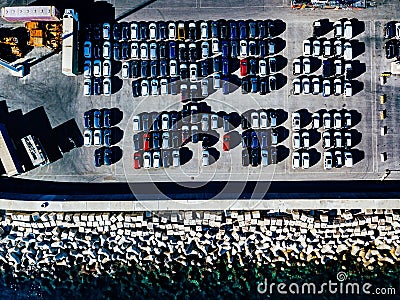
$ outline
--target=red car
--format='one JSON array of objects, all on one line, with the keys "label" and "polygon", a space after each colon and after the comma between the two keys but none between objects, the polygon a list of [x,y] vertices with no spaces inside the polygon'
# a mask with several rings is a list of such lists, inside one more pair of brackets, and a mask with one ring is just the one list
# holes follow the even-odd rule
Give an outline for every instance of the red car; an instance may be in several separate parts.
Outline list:
[{"label": "red car", "polygon": [[142,157],[140,153],[139,152],[135,152],[133,156],[133,160],[134,164],[133,165],[134,169],[140,169],[141,167],[141,159]]},{"label": "red car", "polygon": [[240,76],[246,76],[247,74],[247,59],[241,59],[240,62]]},{"label": "red car", "polygon": [[143,150],[145,151],[149,151],[151,147],[150,148],[151,135],[147,133],[146,132],[143,136]]},{"label": "red car", "polygon": [[225,134],[223,137],[223,151],[229,151],[230,149],[230,142],[231,138],[230,134]]}]

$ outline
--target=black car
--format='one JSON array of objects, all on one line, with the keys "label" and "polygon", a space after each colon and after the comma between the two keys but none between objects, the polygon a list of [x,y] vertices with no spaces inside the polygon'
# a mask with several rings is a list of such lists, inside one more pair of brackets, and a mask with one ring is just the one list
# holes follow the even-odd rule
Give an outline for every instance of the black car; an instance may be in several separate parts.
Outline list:
[{"label": "black car", "polygon": [[181,79],[183,80],[188,78],[188,72],[187,65],[184,69],[184,64],[182,64],[181,63],[180,68],[179,70]]},{"label": "black car", "polygon": [[139,62],[135,60],[132,60],[131,63],[131,77],[134,78],[138,78],[139,76]]},{"label": "black car", "polygon": [[147,113],[142,113],[141,117],[142,119],[142,125],[143,131],[147,132],[149,130],[150,124],[150,115]]},{"label": "black car", "polygon": [[224,115],[223,118],[223,126],[224,132],[229,132],[230,130],[230,116],[228,115]]},{"label": "black car", "polygon": [[133,139],[133,147],[135,151],[139,151],[141,148],[141,141],[142,139],[140,134],[134,134]]},{"label": "black car", "polygon": [[251,152],[251,165],[254,167],[258,166],[259,162],[259,149],[252,149]]},{"label": "black car", "polygon": [[161,59],[165,59],[167,58],[167,54],[166,43],[164,42],[160,42],[159,47],[159,58]]},{"label": "black car", "polygon": [[224,76],[228,76],[229,74],[229,60],[227,58],[223,58],[222,61],[222,75]]},{"label": "black car", "polygon": [[242,132],[242,147],[244,148],[248,148],[250,145],[250,133],[249,131],[246,131]]},{"label": "black car", "polygon": [[249,80],[246,78],[242,78],[241,83],[241,90],[242,94],[247,94],[249,90]]},{"label": "black car", "polygon": [[212,23],[211,21],[211,32],[212,38],[218,38],[219,34],[219,28],[218,23],[217,21],[213,21]]},{"label": "black car", "polygon": [[103,84],[102,83],[102,79],[97,77],[95,77],[94,80],[94,86],[93,91],[94,95],[98,95],[102,94],[102,88]]},{"label": "black car", "polygon": [[112,132],[110,128],[107,128],[103,130],[103,142],[105,146],[109,147],[111,146],[113,141],[112,140]]},{"label": "black car", "polygon": [[97,148],[94,153],[94,163],[95,167],[101,167],[104,163],[103,156],[103,152],[101,148]]},{"label": "black car", "polygon": [[278,153],[277,152],[277,148],[275,147],[271,147],[271,153],[270,158],[271,156],[271,162],[272,164],[276,164],[277,162]]},{"label": "black car", "polygon": [[255,56],[257,53],[257,44],[253,41],[249,43],[249,55],[251,56]]},{"label": "black car", "polygon": [[195,47],[191,47],[193,48],[189,48],[189,58],[190,62],[196,62],[197,58],[197,48]]},{"label": "black car", "polygon": [[91,24],[85,24],[84,29],[85,40],[89,41],[92,40],[92,28]]},{"label": "black car", "polygon": [[277,71],[277,67],[276,58],[274,57],[270,57],[269,60],[269,68],[271,73],[275,73]]},{"label": "black car", "polygon": [[176,131],[178,126],[178,122],[179,116],[177,112],[171,112],[170,117],[171,115],[171,129],[172,131]]},{"label": "black car", "polygon": [[153,132],[152,136],[153,142],[153,149],[155,150],[159,150],[161,147],[161,134],[158,132]]},{"label": "black car", "polygon": [[269,87],[271,91],[276,90],[277,88],[277,83],[275,75],[271,75],[270,77],[269,75]]},{"label": "black car", "polygon": [[176,77],[172,78],[171,77],[170,86],[170,91],[171,95],[176,95],[178,94],[177,79]]},{"label": "black car", "polygon": [[158,76],[158,62],[156,61],[151,61],[151,77],[153,77],[153,78]]},{"label": "black car", "polygon": [[123,22],[122,24],[121,22],[121,39],[124,41],[128,41],[130,38],[130,27],[128,23],[127,22]]},{"label": "black car", "polygon": [[248,166],[249,164],[249,156],[248,151],[247,149],[243,149],[242,152],[242,166]]},{"label": "black car", "polygon": [[122,52],[121,56],[123,60],[127,60],[130,56],[130,49],[129,44],[128,42],[124,42],[122,43],[121,44],[121,54]]},{"label": "black car", "polygon": [[231,51],[231,57],[233,58],[237,58],[238,56],[238,42],[236,41],[231,41],[230,45]]},{"label": "black car", "polygon": [[141,41],[142,40],[147,40],[148,38],[148,27],[147,23],[143,22],[141,22],[140,25],[140,30],[139,32]]},{"label": "black car", "polygon": [[152,130],[155,131],[157,131],[161,129],[160,126],[160,115],[157,113],[153,113],[152,116],[153,126]]},{"label": "black car", "polygon": [[384,30],[384,38],[389,39],[394,37],[395,35],[395,27],[394,22],[389,22],[385,25]]},{"label": "black car", "polygon": [[248,119],[248,114],[243,113],[241,116],[241,126],[243,130],[245,130],[249,128],[250,127],[250,123]]},{"label": "black car", "polygon": [[250,67],[249,70],[249,74],[252,75],[256,75],[257,71],[257,61],[254,59],[250,59],[249,62]]},{"label": "black car", "polygon": [[218,57],[214,57],[213,60],[213,72],[215,73],[220,72],[221,67],[220,62],[220,58]]},{"label": "black car", "polygon": [[259,21],[257,22],[258,32],[258,38],[260,39],[264,39],[266,36],[266,26],[264,21]]},{"label": "black car", "polygon": [[149,63],[146,61],[141,61],[141,77],[145,77],[145,78],[149,76],[149,70],[148,72],[149,67]]},{"label": "black car", "polygon": [[190,113],[188,109],[184,107],[181,111],[181,119],[183,124],[187,124],[189,122],[190,118],[189,119]]},{"label": "black car", "polygon": [[196,26],[193,27],[189,26],[188,35],[189,40],[193,42],[194,41],[197,39],[197,35]]},{"label": "black car", "polygon": [[220,23],[220,38],[223,39],[227,39],[228,37],[228,27],[225,21],[221,20]]},{"label": "black car", "polygon": [[93,38],[96,40],[100,40],[102,36],[102,29],[100,24],[95,24],[93,28]]},{"label": "black car", "polygon": [[158,25],[159,35],[158,35],[161,41],[162,40],[166,40],[167,38],[167,30],[166,23],[164,22],[159,22]]},{"label": "black car", "polygon": [[386,57],[387,59],[391,59],[395,57],[396,56],[396,52],[397,48],[396,41],[394,40],[389,40],[385,45],[385,51]]},{"label": "black car", "polygon": [[323,78],[327,78],[331,76],[331,62],[328,60],[324,60],[323,63],[323,70],[322,74]]},{"label": "black car", "polygon": [[84,114],[84,127],[88,129],[92,128],[93,126],[93,112],[91,111],[86,111]]},{"label": "black car", "polygon": [[116,42],[113,45],[113,55],[115,60],[121,60],[121,47],[120,43]]},{"label": "black car", "polygon": [[258,55],[262,58],[263,58],[267,55],[266,48],[266,44],[264,40],[260,40],[259,42],[258,40]]},{"label": "black car", "polygon": [[140,95],[140,85],[138,81],[132,81],[132,96],[135,97],[139,97]]},{"label": "black car", "polygon": [[268,92],[268,84],[265,78],[261,78],[260,81],[260,95],[266,95]]},{"label": "black car", "polygon": [[114,23],[113,26],[113,38],[115,41],[119,41],[121,38],[121,31],[120,24],[118,23]]},{"label": "black car", "polygon": [[194,143],[198,143],[199,139],[199,135],[197,127],[193,127],[193,125],[191,131],[192,142]]},{"label": "black car", "polygon": [[202,61],[201,62],[201,76],[203,77],[207,77],[208,75],[208,60],[204,60]]},{"label": "black car", "polygon": [[167,76],[168,72],[168,65],[166,60],[165,59],[161,59],[163,60],[160,60],[160,76],[165,77]]},{"label": "black car", "polygon": [[[180,61],[182,62],[186,62],[187,60],[187,49],[186,44],[182,44],[179,45],[178,56]],[[184,46],[182,47],[181,45],[182,45]]]},{"label": "black car", "polygon": [[239,24],[239,38],[242,40],[247,39],[247,26],[246,22],[242,21],[240,21]]},{"label": "black car", "polygon": [[276,35],[276,29],[275,24],[273,20],[269,20],[267,21],[268,33],[268,37],[272,37]]},{"label": "black car", "polygon": [[179,139],[180,135],[179,136],[178,132],[174,132],[172,135],[172,148],[177,149],[180,147],[180,137]]},{"label": "black car", "polygon": [[93,55],[94,59],[100,59],[101,57],[102,52],[101,54],[101,52],[102,50],[98,42],[97,42],[93,44]]}]

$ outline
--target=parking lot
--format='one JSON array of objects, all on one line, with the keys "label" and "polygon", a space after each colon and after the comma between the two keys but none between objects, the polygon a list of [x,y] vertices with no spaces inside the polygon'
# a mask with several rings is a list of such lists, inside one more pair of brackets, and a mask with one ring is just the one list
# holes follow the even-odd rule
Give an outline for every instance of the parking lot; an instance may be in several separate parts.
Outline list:
[{"label": "parking lot", "polygon": [[[95,168],[93,162],[94,147],[82,147],[63,154],[62,158],[45,167],[35,169],[22,176],[27,178],[68,181],[121,181],[144,182],[148,181],[205,182],[212,180],[258,180],[262,181],[281,180],[378,179],[386,169],[398,169],[398,155],[394,150],[385,163],[380,163],[379,156],[382,147],[393,148],[398,144],[395,130],[382,141],[377,135],[379,126],[377,107],[379,103],[378,73],[388,70],[388,62],[384,60],[382,22],[373,20],[377,18],[376,11],[369,10],[355,12],[335,11],[294,11],[282,7],[286,1],[265,1],[266,5],[234,1],[231,8],[205,8],[216,6],[206,1],[179,1],[180,10],[169,9],[165,1],[157,1],[120,21],[178,21],[184,17],[189,20],[248,19],[276,19],[285,24],[285,29],[278,37],[284,44],[276,55],[283,63],[279,77],[278,89],[264,95],[257,93],[242,94],[239,80],[230,82],[230,94],[223,94],[221,89],[211,91],[209,96],[199,102],[207,105],[211,111],[242,114],[254,110],[276,110],[278,118],[277,164],[271,163],[267,166],[242,166],[242,146],[237,142],[230,151],[222,151],[222,137],[225,133],[221,125],[213,134],[217,139],[210,154],[210,165],[202,166],[202,143],[188,143],[183,147],[190,158],[178,167],[134,170],[133,165],[133,117],[144,112],[181,111],[180,95],[162,95],[143,97],[132,97],[131,79],[120,79],[122,86],[110,96],[84,96],[83,87],[84,76],[80,75],[75,78],[65,78],[60,71],[61,55],[54,55],[31,68],[31,75],[19,81],[5,74],[1,79],[2,85],[6,87],[1,93],[10,109],[20,109],[27,111],[39,106],[43,106],[53,126],[73,118],[83,131],[83,113],[92,109],[115,108],[122,112],[122,117],[117,126],[123,131],[123,137],[113,146],[122,149],[122,158],[110,166]],[[354,89],[352,96],[293,95],[293,60],[303,54],[303,40],[312,36],[312,22],[325,17],[333,22],[344,17],[361,21],[363,25],[353,38],[359,46],[352,59],[357,69],[354,80],[358,82],[358,89]],[[352,125],[349,130],[357,137],[351,147],[354,163],[352,168],[342,167],[324,171],[323,160],[322,129],[311,131],[311,115],[315,112],[332,114],[348,111],[352,114]],[[310,149],[311,163],[308,169],[292,169],[292,136],[291,113],[297,111],[301,114],[304,126],[312,135]],[[114,3],[117,17],[130,9],[128,3]],[[393,104],[395,99],[396,80],[392,77],[385,89],[391,89]],[[397,110],[394,105],[386,108],[394,113],[388,113],[394,124]],[[240,136],[243,130],[240,125],[231,129],[231,135]],[[239,66],[231,69],[234,77],[240,79]],[[382,19],[390,10],[386,8],[379,12]],[[35,49],[37,55],[42,55],[45,50]],[[53,96],[45,98],[43,90]],[[271,17],[271,7],[275,6],[275,12]],[[40,89],[38,83],[47,79]],[[322,73],[322,67],[315,72]],[[115,75],[121,78],[121,71]],[[247,7],[242,10],[235,7]],[[390,178],[396,178],[395,172]]]}]

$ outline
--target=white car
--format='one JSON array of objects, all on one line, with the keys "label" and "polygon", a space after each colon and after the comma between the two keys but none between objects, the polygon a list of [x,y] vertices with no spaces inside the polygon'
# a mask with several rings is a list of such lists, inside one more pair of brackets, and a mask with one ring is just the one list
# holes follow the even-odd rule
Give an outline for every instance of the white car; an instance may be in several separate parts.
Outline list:
[{"label": "white car", "polygon": [[125,79],[129,79],[130,75],[129,77],[130,71],[130,62],[128,61],[126,61],[122,63],[121,72],[122,78]]},{"label": "white car", "polygon": [[350,81],[345,81],[344,90],[345,97],[351,97],[352,95],[352,86]]},{"label": "white car", "polygon": [[172,23],[168,23],[168,38],[172,40],[175,40],[176,38],[176,24],[171,22]]},{"label": "white car", "polygon": [[142,80],[141,83],[141,95],[144,96],[149,96],[149,81],[147,80]]},{"label": "white car", "polygon": [[261,111],[259,114],[260,128],[262,129],[266,129],[268,126],[268,116],[266,112],[265,111]]},{"label": "white car", "polygon": [[99,146],[103,145],[103,135],[101,130],[99,128],[98,130],[94,130],[93,137],[93,143],[95,146]]},{"label": "white car", "polygon": [[292,129],[295,131],[299,131],[301,127],[300,120],[300,113],[296,112],[293,112],[292,115]]},{"label": "white car", "polygon": [[262,149],[261,152],[261,165],[264,167],[268,166],[269,162],[268,157],[268,150],[266,149]]},{"label": "white car", "polygon": [[295,78],[293,81],[293,94],[295,95],[299,95],[301,92],[301,82],[299,78]]},{"label": "white car", "polygon": [[103,58],[106,59],[110,59],[111,57],[111,52],[112,54],[111,47],[111,42],[107,41],[106,40],[103,44],[103,50],[102,48],[103,54]]},{"label": "white car", "polygon": [[169,67],[170,72],[170,76],[178,76],[178,68],[177,61],[175,60],[170,60]]},{"label": "white car", "polygon": [[308,149],[310,146],[310,136],[309,132],[305,131],[301,134],[302,144],[302,146],[304,149]]},{"label": "white car", "polygon": [[144,152],[143,157],[143,165],[144,169],[150,169],[152,164],[152,157],[151,152]]},{"label": "white car", "polygon": [[292,168],[295,169],[299,168],[300,166],[300,153],[296,151],[294,153],[293,151],[292,158]]},{"label": "white car", "polygon": [[329,79],[325,79],[324,81],[323,79],[322,86],[322,95],[325,97],[327,97],[331,95],[331,86],[330,81]]},{"label": "white car", "polygon": [[344,22],[344,38],[349,40],[350,39],[354,36],[353,35],[352,24],[350,20],[348,20]]},{"label": "white car", "polygon": [[239,42],[240,48],[240,56],[243,57],[247,57],[248,54],[247,49],[247,41],[245,40],[240,40],[240,44]]},{"label": "white car", "polygon": [[330,129],[331,127],[331,117],[329,113],[327,112],[323,114],[323,125],[324,129]]},{"label": "white car", "polygon": [[93,138],[93,134],[92,130],[88,129],[87,128],[84,132],[84,146],[87,146],[85,147],[91,146],[93,141],[92,142]]},{"label": "white car", "polygon": [[92,64],[90,60],[86,60],[85,62],[84,60],[84,77],[87,78],[91,78],[92,74]]},{"label": "white car", "polygon": [[310,58],[306,57],[304,58],[303,59],[303,68],[304,74],[308,75],[309,74],[311,73],[311,62]]},{"label": "white car", "polygon": [[153,79],[152,81],[151,79],[151,92],[152,96],[158,96],[159,94],[158,85],[158,81],[157,79]]},{"label": "white car", "polygon": [[206,114],[202,114],[201,123],[201,129],[203,132],[207,132],[209,129],[209,116],[206,112]]},{"label": "white car", "polygon": [[209,79],[205,78],[203,79],[202,79],[201,83],[201,87],[202,95],[203,97],[207,97],[209,95],[208,90],[208,80]]},{"label": "white car", "polygon": [[139,33],[138,24],[134,22],[130,24],[130,28],[131,36],[130,34],[131,40],[138,40],[139,37]]},{"label": "white car", "polygon": [[346,152],[344,153],[345,163],[345,167],[348,167],[349,168],[353,166],[353,160],[351,152]]},{"label": "white car", "polygon": [[312,117],[312,128],[315,129],[319,129],[320,125],[320,114],[318,112],[314,112],[316,113],[313,113],[311,119]]},{"label": "white car", "polygon": [[397,22],[395,25],[395,37],[396,39],[400,39],[400,22]]},{"label": "white car", "polygon": [[266,61],[262,59],[262,60],[259,61],[259,74],[261,77],[265,77],[267,74],[267,65]]},{"label": "white car", "polygon": [[155,151],[154,153],[153,151],[153,168],[157,169],[160,168],[161,164],[161,155],[159,151]]},{"label": "white car", "polygon": [[310,56],[312,54],[311,51],[311,41],[309,40],[304,40],[303,43],[303,52],[304,56]]},{"label": "white car", "polygon": [[148,45],[147,43],[141,43],[140,46],[140,59],[144,60],[148,60],[149,56]]},{"label": "white car", "polygon": [[323,131],[322,138],[322,145],[324,149],[327,149],[331,147],[331,136],[329,131],[325,131],[324,133]]},{"label": "white car", "polygon": [[334,152],[335,160],[335,166],[336,168],[340,168],[343,164],[342,158],[342,154],[341,151],[338,150]]},{"label": "white car", "polygon": [[209,43],[207,41],[203,41],[205,42],[202,42],[201,47],[202,58],[208,58],[209,56]]},{"label": "white car", "polygon": [[300,133],[298,132],[293,132],[292,141],[293,149],[296,150],[301,148],[301,142]]},{"label": "white car", "polygon": [[351,136],[351,132],[345,132],[344,137],[344,147],[347,149],[351,148],[352,144]]},{"label": "white car", "polygon": [[339,56],[338,57],[343,55],[343,45],[341,40],[337,40],[335,41],[334,42],[334,46],[335,56]]},{"label": "white car", "polygon": [[343,26],[341,21],[339,20],[333,23],[335,24],[333,25],[334,29],[334,37],[339,38],[343,36]]},{"label": "white car", "polygon": [[202,22],[200,25],[200,29],[201,39],[205,39],[205,40],[209,38],[209,34],[208,23],[206,22]]},{"label": "white car", "polygon": [[342,88],[343,86],[341,78],[336,78],[334,81],[334,95],[337,96],[341,95],[343,92],[343,88]]},{"label": "white car", "polygon": [[190,64],[189,68],[190,70],[190,81],[193,82],[197,81],[197,64]]},{"label": "white car", "polygon": [[343,55],[345,60],[352,60],[353,58],[352,50],[352,46],[350,42],[346,42],[344,45],[344,55]]},{"label": "white car", "polygon": [[168,80],[166,78],[162,78],[161,80],[160,78],[160,89],[161,95],[167,95],[168,93]]},{"label": "white car", "polygon": [[212,53],[215,54],[219,53],[219,40],[217,38],[213,38],[211,42],[212,46]]},{"label": "white car", "polygon": [[310,166],[310,156],[308,152],[305,151],[301,153],[301,164],[303,169],[308,169]]},{"label": "white car", "polygon": [[104,95],[109,96],[111,95],[112,91],[111,79],[109,78],[104,78],[103,83],[103,93]]},{"label": "white car", "polygon": [[131,45],[131,58],[134,59],[139,59],[139,44],[136,42],[132,42]]},{"label": "white car", "polygon": [[293,73],[294,75],[298,75],[302,73],[302,69],[301,60],[300,58],[295,58],[293,61]]},{"label": "white car", "polygon": [[343,67],[342,60],[338,59],[334,61],[335,69],[335,75],[338,76],[342,75],[343,71]]},{"label": "white car", "polygon": [[162,137],[162,149],[169,149],[170,147],[170,133],[168,132],[163,132]]},{"label": "white car", "polygon": [[92,80],[90,79],[86,79],[85,78],[83,87],[84,91],[84,96],[89,96],[91,95],[92,87]]},{"label": "white car", "polygon": [[211,129],[214,130],[218,129],[218,116],[217,114],[213,114],[212,116],[211,114]]},{"label": "white car", "polygon": [[346,112],[344,115],[345,122],[344,123],[344,127],[346,128],[350,128],[352,126],[351,121],[351,114],[350,112]]},{"label": "white car", "polygon": [[101,77],[102,75],[102,65],[101,60],[95,60],[93,63],[93,76],[97,77]]},{"label": "white car", "polygon": [[335,131],[334,133],[334,137],[335,147],[337,148],[341,148],[342,146],[342,136],[340,131]]},{"label": "white car", "polygon": [[321,44],[319,40],[314,40],[313,43],[313,56],[320,56],[321,54]]},{"label": "white car", "polygon": [[208,166],[209,164],[209,151],[207,150],[203,150],[202,155],[202,166]]},{"label": "white car", "polygon": [[317,77],[316,77],[312,79],[312,91],[313,95],[317,95],[321,92],[320,89],[320,79]]},{"label": "white car", "polygon": [[220,74],[216,73],[218,74],[214,74],[213,79],[213,87],[214,89],[218,89],[221,88],[221,81]]},{"label": "white car", "polygon": [[137,115],[133,117],[133,122],[132,120],[133,126],[133,131],[140,131],[141,129],[141,120],[139,115]]},{"label": "white car", "polygon": [[155,24],[154,22],[149,24],[149,39],[152,40],[156,40],[157,38],[157,27],[156,22]]},{"label": "white car", "polygon": [[251,115],[251,125],[253,129],[258,129],[259,127],[259,116],[258,112],[252,112]]},{"label": "white car", "polygon": [[323,42],[324,56],[324,57],[328,57],[332,55],[332,51],[331,42],[328,40],[327,40]]},{"label": "white car", "polygon": [[169,114],[165,113],[166,114],[162,114],[161,118],[162,122],[161,128],[163,129],[161,130],[169,130],[170,128],[170,124],[169,126],[170,121]]},{"label": "white car", "polygon": [[172,155],[173,167],[179,167],[180,165],[180,155],[179,150],[173,150]]},{"label": "white car", "polygon": [[111,35],[111,31],[110,28],[111,28],[109,23],[104,23],[102,27],[102,31],[103,39],[108,40],[109,40]]},{"label": "white car", "polygon": [[309,94],[310,92],[310,79],[306,77],[302,79],[302,93],[305,94]]},{"label": "white car", "polygon": [[324,152],[324,169],[327,170],[332,169],[332,153],[330,152]]},{"label": "white car", "polygon": [[111,60],[104,60],[103,63],[102,72],[103,70],[103,77],[111,77],[112,74],[111,69]]}]

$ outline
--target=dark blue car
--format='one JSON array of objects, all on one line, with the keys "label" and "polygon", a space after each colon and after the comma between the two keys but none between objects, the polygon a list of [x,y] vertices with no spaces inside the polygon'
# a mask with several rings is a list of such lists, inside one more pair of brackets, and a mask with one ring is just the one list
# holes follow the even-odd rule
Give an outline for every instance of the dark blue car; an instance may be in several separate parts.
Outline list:
[{"label": "dark blue car", "polygon": [[253,149],[257,149],[259,146],[259,142],[258,138],[257,133],[253,131],[251,134],[251,148]]},{"label": "dark blue car", "polygon": [[99,167],[103,165],[103,152],[101,148],[99,148],[95,150],[94,155],[94,163],[95,167]]},{"label": "dark blue car", "polygon": [[169,42],[169,58],[172,59],[176,59],[176,43],[174,41],[170,41],[172,42]]},{"label": "dark blue car", "polygon": [[222,75],[224,76],[228,76],[229,74],[229,60],[227,58],[223,58],[222,61]]},{"label": "dark blue car", "polygon": [[148,77],[149,72],[148,71],[149,67],[147,66],[149,65],[147,61],[141,61],[141,77],[146,77],[144,78]]},{"label": "dark blue car", "polygon": [[161,145],[160,139],[161,141],[161,136],[159,132],[154,132],[153,135],[153,149],[156,150],[160,149],[160,143]]},{"label": "dark blue car", "polygon": [[221,41],[221,48],[222,56],[223,58],[227,58],[229,54],[229,50],[227,49],[229,49],[228,42],[226,41]]},{"label": "dark blue car", "polygon": [[228,24],[230,24],[230,39],[233,40],[237,39],[237,26],[236,22],[232,21]]},{"label": "dark blue car", "polygon": [[242,21],[239,22],[240,38],[242,40],[247,38],[247,26],[246,22]]}]

